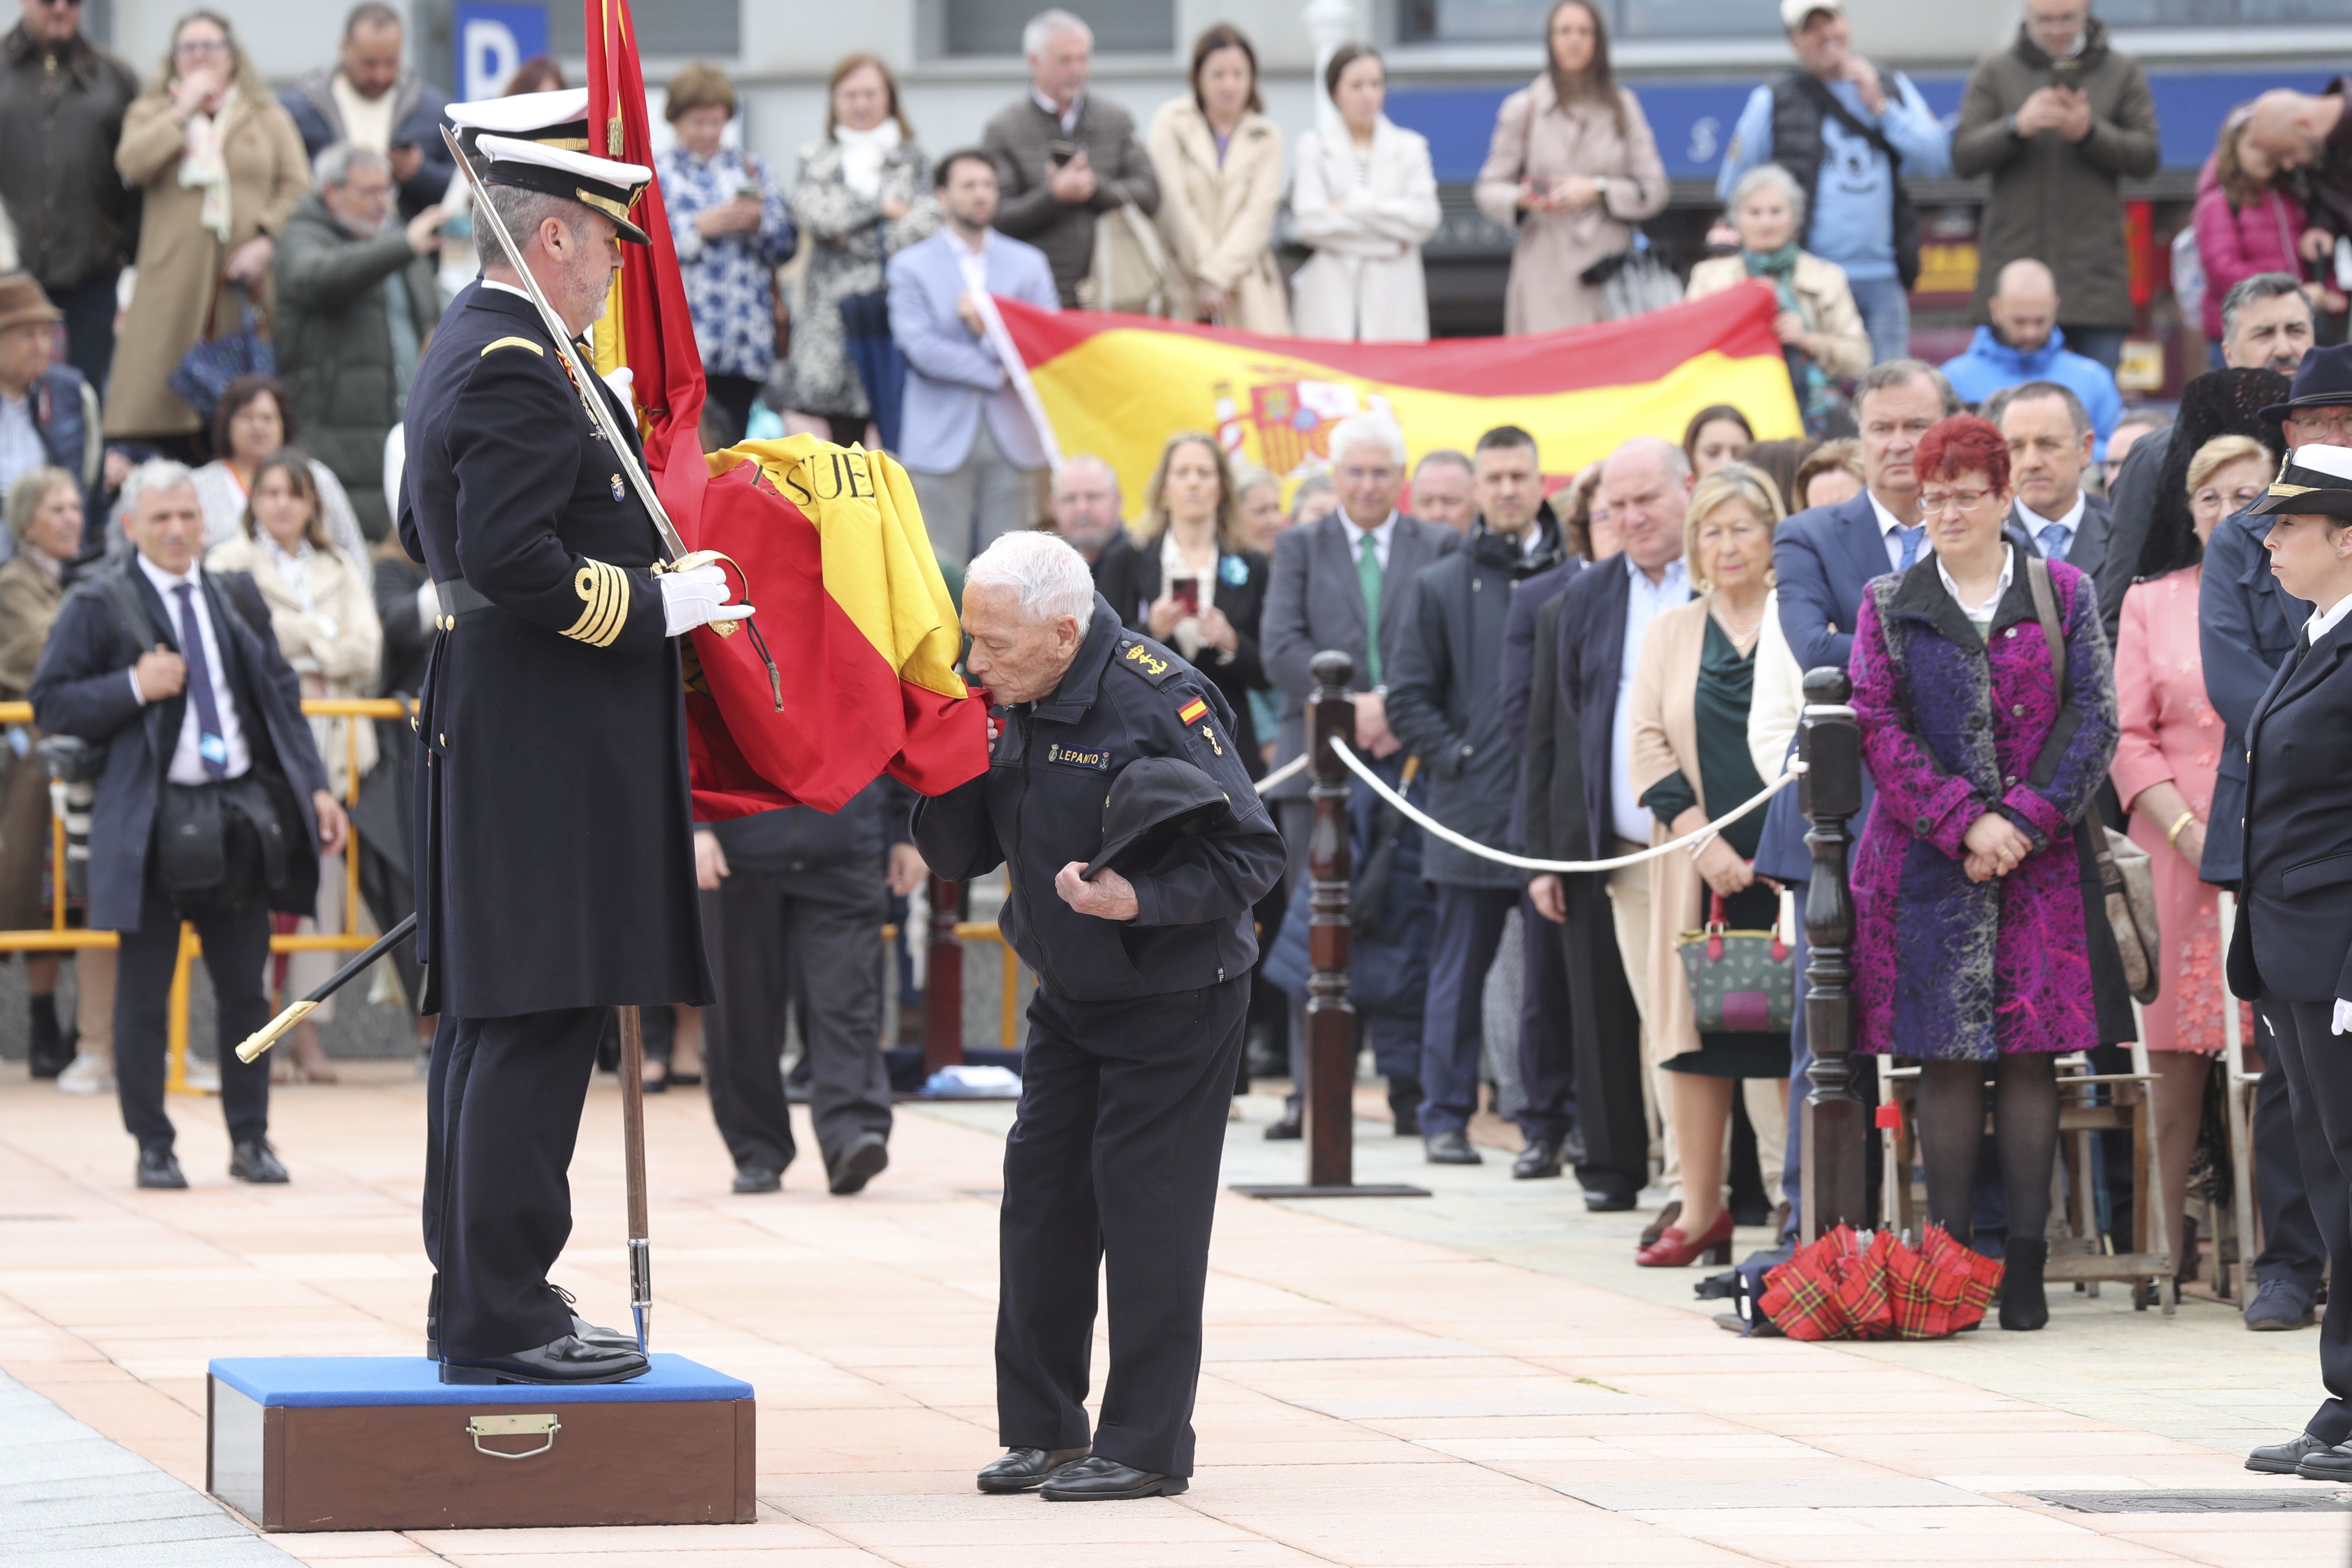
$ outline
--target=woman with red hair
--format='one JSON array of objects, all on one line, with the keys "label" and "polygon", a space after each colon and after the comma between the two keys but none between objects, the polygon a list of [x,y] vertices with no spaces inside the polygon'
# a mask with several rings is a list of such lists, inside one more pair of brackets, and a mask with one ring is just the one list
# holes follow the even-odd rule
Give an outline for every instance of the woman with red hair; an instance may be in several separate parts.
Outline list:
[{"label": "woman with red hair", "polygon": [[[1960,415],[1932,426],[1919,441],[1920,508],[1932,555],[1867,585],[1853,647],[1854,705],[1876,796],[1854,857],[1857,1048],[1919,1062],[1917,1117],[1930,1218],[1968,1244],[1987,1077],[1994,1082],[1996,1141],[2010,1216],[1999,1320],[2004,1329],[2040,1329],[2049,1318],[2042,1284],[2058,1106],[2053,1063],[2058,1055],[2135,1037],[2120,958],[2105,919],[2089,814],[2116,750],[2118,717],[2093,582],[2063,561],[2043,561],[2003,531],[2011,500],[2007,447],[1991,423]],[[2053,648],[2036,604],[2036,577],[2043,578],[2063,651]]]}]

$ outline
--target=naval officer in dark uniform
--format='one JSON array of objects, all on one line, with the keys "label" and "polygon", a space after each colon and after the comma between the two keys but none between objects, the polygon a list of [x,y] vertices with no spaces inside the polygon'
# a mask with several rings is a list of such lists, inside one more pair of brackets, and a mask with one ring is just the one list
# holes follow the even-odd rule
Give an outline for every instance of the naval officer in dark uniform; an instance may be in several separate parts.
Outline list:
[{"label": "naval officer in dark uniform", "polygon": [[[1076,551],[1052,534],[1021,531],[999,538],[967,570],[961,620],[972,643],[966,668],[992,699],[992,766],[982,778],[918,805],[915,843],[938,875],[961,882],[1004,865],[1009,890],[1000,919],[1006,938],[1040,979],[1029,1010],[1021,1102],[1005,1153],[996,1350],[1001,1438],[1010,1451],[979,1474],[982,1491],[1037,1489],[1055,1501],[1178,1494],[1193,1467],[1192,1414],[1202,1349],[1202,1309],[1216,1182],[1256,952],[1252,908],[1282,877],[1285,847],[1233,742],[1234,716],[1216,687],[1165,646],[1124,630]],[[1202,772],[1227,805],[1216,822],[1147,857],[1085,874],[1104,847],[1107,799],[1122,768],[1150,757],[1178,758]],[[1097,1268],[1108,1260],[1110,1357],[1099,1425],[1089,1436],[1087,1409]]]},{"label": "naval officer in dark uniform", "polygon": [[2252,1450],[2248,1468],[2331,1481],[2352,1480],[2352,1041],[2340,1037],[2352,1033],[2352,447],[2305,445],[2289,450],[2277,479],[2246,514],[2271,520],[2263,543],[2282,589],[2315,608],[2246,728],[2247,805],[2242,825],[2243,877],[2226,972],[2234,994],[2256,1001],[2265,1055],[2275,1053],[2286,1077],[2292,1121],[2311,1208],[2329,1256],[2330,1287],[2320,1334],[2321,1372],[2328,1394],[2297,1437]]},{"label": "naval officer in dark uniform", "polygon": [[[638,1375],[646,1365],[628,1339],[582,1323],[546,1276],[571,1231],[567,1171],[606,1009],[711,1001],[696,900],[678,635],[699,624],[743,618],[715,566],[656,574],[662,543],[588,405],[604,398],[634,449],[635,415],[593,376],[575,380],[551,331],[493,244],[478,287],[446,317],[413,382],[400,527],[404,546],[431,571],[442,607],[419,710],[417,950],[425,966],[424,1010],[440,1014],[432,1059],[425,1231],[437,1279],[431,1323],[446,1382],[597,1383]],[[625,244],[646,240],[628,214],[650,171],[542,144],[483,135],[492,205],[551,305],[574,336],[600,315]]]}]

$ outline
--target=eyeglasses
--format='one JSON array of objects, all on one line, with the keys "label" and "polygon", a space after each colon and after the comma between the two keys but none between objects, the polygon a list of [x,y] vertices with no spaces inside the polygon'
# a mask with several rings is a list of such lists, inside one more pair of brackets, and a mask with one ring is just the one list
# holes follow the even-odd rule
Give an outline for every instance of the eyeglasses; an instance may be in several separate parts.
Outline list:
[{"label": "eyeglasses", "polygon": [[225,40],[212,39],[189,39],[177,42],[174,46],[174,55],[193,57],[227,53],[230,47]]},{"label": "eyeglasses", "polygon": [[2318,429],[2338,437],[2352,436],[2352,407],[2332,406],[2319,409],[2294,411],[2289,416],[2289,423],[2301,429]]},{"label": "eyeglasses", "polygon": [[1956,508],[1962,512],[1973,511],[1995,492],[1990,489],[1951,490],[1948,492],[1921,492],[1919,499],[1919,514],[1924,517],[1937,515]]}]

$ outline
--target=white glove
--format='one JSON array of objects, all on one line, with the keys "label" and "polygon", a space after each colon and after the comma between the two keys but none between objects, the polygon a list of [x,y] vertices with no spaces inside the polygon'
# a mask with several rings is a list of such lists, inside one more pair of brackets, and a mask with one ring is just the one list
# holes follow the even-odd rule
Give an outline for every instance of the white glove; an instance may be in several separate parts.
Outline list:
[{"label": "white glove", "polygon": [[633,390],[634,372],[629,366],[620,366],[600,377],[621,405],[634,414],[635,407]]},{"label": "white glove", "polygon": [[2352,1033],[2352,1000],[2338,998],[2334,1003],[2331,1033],[2337,1036]]},{"label": "white glove", "polygon": [[663,592],[667,636],[674,637],[712,622],[742,621],[757,613],[751,606],[729,603],[732,591],[720,566],[708,563],[680,571],[666,573],[658,578]]},{"label": "white glove", "polygon": [[441,613],[436,584],[429,580],[417,589],[415,598],[421,631],[429,632],[436,630]]}]

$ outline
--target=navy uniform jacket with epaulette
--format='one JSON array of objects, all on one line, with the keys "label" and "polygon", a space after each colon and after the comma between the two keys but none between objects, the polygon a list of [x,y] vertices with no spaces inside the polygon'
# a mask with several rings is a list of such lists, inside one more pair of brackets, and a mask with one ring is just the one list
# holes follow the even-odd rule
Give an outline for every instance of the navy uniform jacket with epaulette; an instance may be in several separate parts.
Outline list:
[{"label": "navy uniform jacket with epaulette", "polygon": [[419,365],[407,405],[407,457],[398,522],[404,544],[453,599],[478,606],[441,620],[421,699],[417,794],[418,956],[427,963],[425,1009],[479,1018],[589,1005],[706,1004],[712,998],[696,900],[681,667],[651,567],[663,555],[656,529],[583,399],[604,396],[634,447],[634,417],[595,380],[575,386],[553,338],[526,298],[478,285],[446,314]]},{"label": "navy uniform jacket with epaulette", "polygon": [[[939,876],[963,882],[1006,865],[1010,889],[999,921],[1006,938],[1052,995],[1072,1001],[1115,1001],[1207,987],[1247,973],[1257,956],[1252,907],[1281,879],[1284,846],[1233,742],[1233,713],[1214,685],[1157,641],[1126,632],[1109,604],[1098,595],[1078,653],[1053,695],[1033,703],[992,710],[1002,727],[985,776],[917,806],[916,845]],[[1108,784],[1120,768],[1145,755],[1180,757],[1200,767],[1225,792],[1234,814],[1207,834],[1179,837],[1150,866],[1116,868],[1134,887],[1139,913],[1125,923],[1077,913],[1055,891],[1055,877],[1072,860],[1086,865],[1099,852]]]}]

